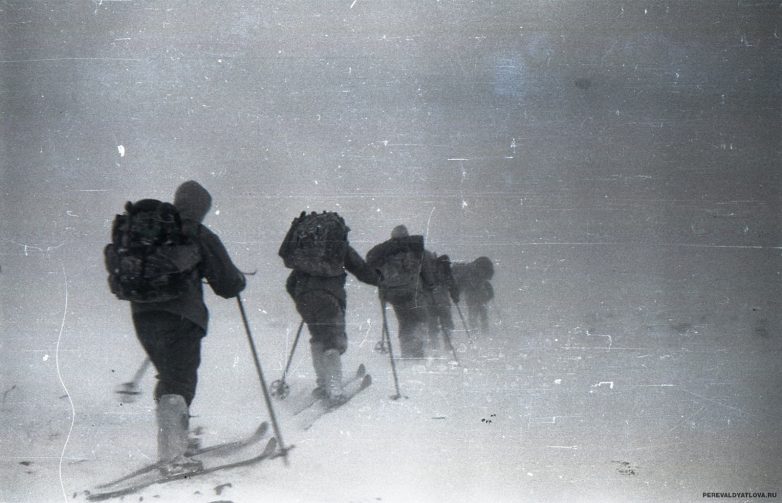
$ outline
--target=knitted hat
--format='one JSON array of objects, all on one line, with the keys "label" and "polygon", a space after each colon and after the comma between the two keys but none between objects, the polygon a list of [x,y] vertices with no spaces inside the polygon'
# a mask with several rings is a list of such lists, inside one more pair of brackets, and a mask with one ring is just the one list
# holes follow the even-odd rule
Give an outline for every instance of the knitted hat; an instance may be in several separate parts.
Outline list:
[{"label": "knitted hat", "polygon": [[177,188],[174,200],[174,204],[183,219],[198,222],[202,222],[211,207],[211,197],[208,191],[198,183],[192,180],[183,183]]}]

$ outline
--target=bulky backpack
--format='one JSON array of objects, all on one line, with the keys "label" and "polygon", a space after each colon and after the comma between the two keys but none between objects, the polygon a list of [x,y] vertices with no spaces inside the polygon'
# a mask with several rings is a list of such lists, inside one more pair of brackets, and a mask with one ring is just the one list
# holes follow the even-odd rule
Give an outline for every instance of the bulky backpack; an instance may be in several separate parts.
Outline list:
[{"label": "bulky backpack", "polygon": [[342,217],[335,212],[324,212],[320,213],[312,212],[308,214],[304,212],[293,221],[278,253],[283,258],[285,267],[313,275],[328,277],[338,276],[344,273],[344,262],[348,247],[347,235],[349,230]]},{"label": "bulky backpack", "polygon": [[387,290],[402,290],[415,291],[418,285],[422,267],[423,253],[423,236],[415,235],[394,240],[394,249],[384,257],[379,268],[382,275],[381,286]]},{"label": "bulky backpack", "polygon": [[112,228],[112,242],[105,247],[104,252],[110,289],[119,299],[136,302],[165,302],[179,297],[187,290],[190,276],[200,261],[199,246],[183,232],[181,220],[177,209],[171,204],[152,199],[145,199],[134,203],[128,202],[125,206],[125,213],[116,215]]}]

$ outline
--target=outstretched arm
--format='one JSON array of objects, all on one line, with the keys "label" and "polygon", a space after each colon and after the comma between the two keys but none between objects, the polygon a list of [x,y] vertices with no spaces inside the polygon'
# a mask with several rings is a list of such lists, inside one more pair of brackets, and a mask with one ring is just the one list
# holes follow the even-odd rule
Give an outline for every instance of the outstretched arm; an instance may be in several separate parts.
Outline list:
[{"label": "outstretched arm", "polygon": [[202,225],[199,234],[199,239],[202,255],[203,273],[213,291],[218,295],[225,298],[236,297],[245,287],[246,283],[244,274],[234,265],[218,236]]},{"label": "outstretched arm", "polygon": [[352,247],[348,246],[348,248],[345,259],[345,266],[346,270],[355,276],[358,280],[377,287],[379,280],[377,271],[368,265],[356,251]]}]

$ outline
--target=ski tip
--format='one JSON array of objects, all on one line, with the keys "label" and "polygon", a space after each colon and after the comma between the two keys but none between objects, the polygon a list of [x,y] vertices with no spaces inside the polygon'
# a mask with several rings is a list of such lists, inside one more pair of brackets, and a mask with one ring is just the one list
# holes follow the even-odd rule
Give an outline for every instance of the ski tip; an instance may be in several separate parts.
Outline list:
[{"label": "ski tip", "polygon": [[364,364],[362,364],[364,363],[360,364],[356,373],[356,377],[360,377],[366,374],[366,368]]},{"label": "ski tip", "polygon": [[372,379],[370,374],[365,374],[362,380],[361,387],[363,388],[367,387],[372,384]]}]

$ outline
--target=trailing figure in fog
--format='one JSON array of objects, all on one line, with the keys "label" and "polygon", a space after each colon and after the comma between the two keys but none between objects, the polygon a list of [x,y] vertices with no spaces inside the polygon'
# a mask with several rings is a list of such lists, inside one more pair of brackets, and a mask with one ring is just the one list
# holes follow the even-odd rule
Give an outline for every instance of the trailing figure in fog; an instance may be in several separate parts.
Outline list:
[{"label": "trailing figure in fog", "polygon": [[344,400],[341,357],[346,351],[348,343],[345,327],[346,294],[345,287],[347,270],[362,282],[377,286],[377,273],[368,267],[362,258],[349,244],[347,237],[349,230],[341,216],[334,212],[310,213],[302,212],[292,223],[279,251],[286,267],[293,269],[286,283],[286,290],[295,302],[296,308],[307,326],[311,335],[310,344],[313,365],[316,375],[316,387],[313,392],[314,396],[327,399],[333,406]]},{"label": "trailing figure in fog", "polygon": [[431,349],[439,349],[439,339],[441,334],[447,346],[450,346],[450,335],[454,328],[454,324],[451,309],[451,301],[458,304],[459,300],[459,291],[452,273],[450,258],[447,254],[439,256],[430,252],[425,252],[425,259],[430,261],[434,279],[432,289],[428,291],[428,304],[427,308],[428,314],[428,332]]},{"label": "trailing figure in fog", "polygon": [[211,197],[207,190],[193,180],[178,186],[173,205],[150,199],[127,204],[125,214],[116,216],[112,232],[112,242],[104,250],[111,291],[120,299],[130,301],[133,320],[138,338],[157,371],[157,383],[154,394],[157,403],[158,443],[158,456],[163,475],[173,475],[201,470],[201,462],[187,457],[189,409],[195,395],[200,361],[201,339],[207,334],[208,312],[203,299],[202,279],[206,279],[214,292],[223,298],[236,297],[245,288],[245,277],[233,264],[219,237],[201,223],[211,207]]},{"label": "trailing figure in fog", "polygon": [[405,225],[399,225],[392,230],[390,239],[372,248],[367,255],[367,263],[371,268],[379,271],[380,275],[379,293],[384,309],[386,301],[392,305],[397,319],[402,358],[423,358],[423,333],[427,324],[428,293],[432,290],[435,281],[430,261],[424,259],[424,239],[422,235],[410,236]]},{"label": "trailing figure in fog", "polygon": [[494,273],[493,263],[488,257],[482,256],[469,263],[454,263],[452,269],[455,282],[467,305],[469,325],[474,330],[480,329],[484,333],[489,332],[488,304],[494,297],[494,292],[490,281]]}]

